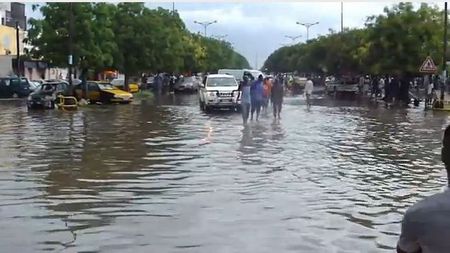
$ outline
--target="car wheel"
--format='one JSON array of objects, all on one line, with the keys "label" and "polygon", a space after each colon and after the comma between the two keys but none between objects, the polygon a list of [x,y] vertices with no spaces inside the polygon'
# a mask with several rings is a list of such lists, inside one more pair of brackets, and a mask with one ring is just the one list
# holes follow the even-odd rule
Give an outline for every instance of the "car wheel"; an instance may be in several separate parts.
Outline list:
[{"label": "car wheel", "polygon": [[18,98],[19,97],[17,93],[13,93],[12,97],[14,98]]}]

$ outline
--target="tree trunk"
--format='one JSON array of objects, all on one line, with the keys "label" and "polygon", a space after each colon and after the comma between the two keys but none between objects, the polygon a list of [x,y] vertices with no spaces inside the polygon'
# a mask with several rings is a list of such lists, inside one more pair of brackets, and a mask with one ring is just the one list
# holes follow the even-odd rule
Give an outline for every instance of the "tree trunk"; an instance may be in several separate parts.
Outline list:
[{"label": "tree trunk", "polygon": [[83,85],[82,84],[83,88],[82,96],[85,100],[86,99],[88,98],[87,93],[88,95],[88,87],[86,78],[88,70],[87,68],[83,68],[81,72],[81,81]]},{"label": "tree trunk", "polygon": [[125,91],[129,91],[129,83],[128,85],[129,79],[129,74],[125,73],[124,76],[124,86],[123,88]]}]

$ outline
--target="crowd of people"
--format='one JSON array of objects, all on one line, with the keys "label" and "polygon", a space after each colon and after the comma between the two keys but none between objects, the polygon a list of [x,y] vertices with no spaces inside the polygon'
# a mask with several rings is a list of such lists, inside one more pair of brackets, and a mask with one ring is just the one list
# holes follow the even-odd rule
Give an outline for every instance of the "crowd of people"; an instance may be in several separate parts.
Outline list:
[{"label": "crowd of people", "polygon": [[[249,117],[252,122],[255,115],[258,122],[261,112],[267,116],[269,104],[273,105],[272,106],[273,117],[280,120],[283,101],[285,86],[284,88],[285,78],[282,74],[278,74],[273,77],[269,76],[264,78],[262,74],[255,80],[251,73],[244,73],[243,80],[240,84],[239,90],[241,91],[239,97],[241,101],[241,110],[244,124],[247,124]],[[313,90],[313,83],[309,77],[304,90],[308,108],[311,106],[310,98]]]},{"label": "crowd of people", "polygon": [[[412,78],[404,76],[403,77],[395,76],[374,76],[369,79],[369,93],[371,98],[381,98],[388,104],[395,104],[408,105],[411,101],[411,95],[410,90],[412,89],[415,94],[414,101],[415,105],[419,105],[420,89],[425,89],[425,105],[432,105],[438,99],[437,92],[441,84],[441,81],[438,75],[434,76],[428,76]],[[363,93],[364,85],[366,82],[366,78],[361,77],[359,83],[360,93]]]}]

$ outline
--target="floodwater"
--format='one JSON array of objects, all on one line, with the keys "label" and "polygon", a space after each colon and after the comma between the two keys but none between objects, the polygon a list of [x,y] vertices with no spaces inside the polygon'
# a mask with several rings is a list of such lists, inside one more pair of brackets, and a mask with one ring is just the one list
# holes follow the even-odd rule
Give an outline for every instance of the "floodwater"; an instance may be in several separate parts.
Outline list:
[{"label": "floodwater", "polygon": [[396,244],[403,212],[417,200],[441,190],[446,182],[440,158],[441,136],[450,114],[427,112],[420,108],[388,109],[367,104],[318,100],[308,112],[305,107],[303,98],[286,98],[281,121],[276,123],[270,116],[243,128],[240,114],[223,112],[209,114],[201,113],[196,95],[178,95],[159,98],[152,102],[130,105],[90,106],[75,112],[47,111],[27,112],[24,101],[0,101],[0,244],[3,252],[276,252],[392,252]]}]

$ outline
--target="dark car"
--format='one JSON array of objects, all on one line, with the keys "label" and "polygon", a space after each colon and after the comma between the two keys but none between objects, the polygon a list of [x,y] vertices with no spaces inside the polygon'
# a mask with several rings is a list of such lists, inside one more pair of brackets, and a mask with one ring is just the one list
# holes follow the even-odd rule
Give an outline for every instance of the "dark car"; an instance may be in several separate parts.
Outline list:
[{"label": "dark car", "polygon": [[35,89],[35,91],[31,93],[28,97],[27,104],[28,109],[54,109],[58,99],[58,95],[63,95],[67,96],[69,91],[69,84],[64,81],[54,81],[52,82],[45,82]]},{"label": "dark car", "polygon": [[0,80],[0,97],[3,98],[19,98],[26,97],[30,94],[32,90],[31,91],[30,85],[27,78],[9,77],[1,77]]}]

